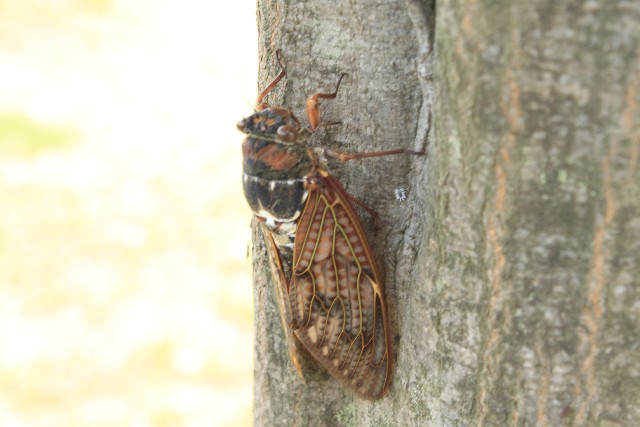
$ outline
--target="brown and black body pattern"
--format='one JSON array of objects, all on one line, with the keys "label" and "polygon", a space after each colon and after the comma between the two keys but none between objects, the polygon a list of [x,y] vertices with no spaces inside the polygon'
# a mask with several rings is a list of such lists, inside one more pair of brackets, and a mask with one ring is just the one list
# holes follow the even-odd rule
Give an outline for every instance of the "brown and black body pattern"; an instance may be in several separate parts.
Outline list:
[{"label": "brown and black body pattern", "polygon": [[337,179],[331,176],[308,145],[309,137],[316,128],[325,125],[319,122],[318,98],[335,98],[337,92],[330,94],[315,93],[307,100],[307,116],[311,126],[303,128],[291,112],[262,103],[262,99],[285,74],[284,69],[259,96],[255,114],[238,122],[238,128],[248,135],[243,142],[243,178],[245,195],[256,217],[264,226],[277,285],[276,289],[282,316],[290,341],[293,363],[300,369],[295,353],[296,343],[301,343],[309,353],[337,379],[361,397],[369,399],[380,399],[388,390],[392,374],[391,339],[381,274],[375,262],[361,223],[352,205],[351,198]]},{"label": "brown and black body pattern", "polygon": [[263,217],[278,219],[282,221],[295,221],[303,206],[306,191],[304,178],[314,170],[315,154],[303,143],[286,143],[278,140],[277,131],[280,127],[293,126],[294,121],[288,111],[266,108],[243,120],[242,129],[247,135],[242,145],[243,159],[243,183],[245,194],[250,206],[255,213],[262,212]]}]

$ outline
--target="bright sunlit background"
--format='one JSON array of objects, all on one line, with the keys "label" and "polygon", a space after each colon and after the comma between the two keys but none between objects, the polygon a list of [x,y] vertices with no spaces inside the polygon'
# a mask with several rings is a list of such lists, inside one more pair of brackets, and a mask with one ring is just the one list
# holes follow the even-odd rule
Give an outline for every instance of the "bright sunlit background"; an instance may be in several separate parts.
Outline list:
[{"label": "bright sunlit background", "polygon": [[235,130],[236,120],[250,113],[256,91],[257,50],[254,0],[217,1],[181,0],[1,0],[0,9],[0,426],[161,426],[239,426],[252,424],[252,290],[247,252],[250,216],[241,191],[240,133]]}]

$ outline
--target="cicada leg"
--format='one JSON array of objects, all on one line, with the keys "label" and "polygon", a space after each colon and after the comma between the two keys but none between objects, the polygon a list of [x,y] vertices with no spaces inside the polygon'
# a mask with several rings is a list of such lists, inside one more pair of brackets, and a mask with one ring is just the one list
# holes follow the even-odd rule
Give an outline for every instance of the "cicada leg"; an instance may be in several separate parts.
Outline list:
[{"label": "cicada leg", "polygon": [[[426,153],[405,149],[399,149],[382,151],[361,153],[347,153],[341,150],[333,148],[324,149],[324,155],[335,159],[344,162],[351,160],[364,158],[381,157],[389,155],[407,154],[414,155],[423,155]],[[360,206],[365,210],[376,220],[378,217],[377,213],[363,202],[357,198],[348,193],[347,193],[353,202]]]},{"label": "cicada leg", "polygon": [[378,216],[377,212],[364,203],[363,201],[357,198],[349,193],[347,193],[351,201],[358,205],[366,211],[373,218],[374,222],[376,222],[378,218]]},{"label": "cicada leg", "polygon": [[310,95],[306,102],[306,109],[307,117],[311,130],[315,130],[319,127],[322,127],[340,124],[340,122],[328,122],[320,123],[320,104],[319,99],[332,99],[336,98],[341,81],[348,74],[344,73],[339,78],[335,91],[332,93],[317,93]]},{"label": "cicada leg", "polygon": [[261,110],[266,108],[266,104],[263,104],[263,100],[271,91],[286,75],[286,70],[282,59],[279,50],[277,50],[276,55],[278,62],[281,68],[280,72],[267,86],[258,96],[256,102],[257,110]]},{"label": "cicada leg", "polygon": [[338,149],[333,148],[329,148],[324,150],[324,155],[338,160],[344,162],[355,159],[369,158],[374,157],[381,157],[389,155],[407,154],[412,155],[423,155],[426,153],[423,151],[416,151],[405,149],[400,149],[381,151],[374,152],[356,153],[348,153]]}]

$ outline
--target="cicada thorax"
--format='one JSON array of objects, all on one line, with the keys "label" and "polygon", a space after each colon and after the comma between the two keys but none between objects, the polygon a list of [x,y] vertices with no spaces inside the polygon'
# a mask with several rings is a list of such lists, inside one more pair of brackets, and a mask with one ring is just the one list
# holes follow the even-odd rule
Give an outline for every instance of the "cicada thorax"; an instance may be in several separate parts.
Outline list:
[{"label": "cicada thorax", "polygon": [[[263,109],[238,122],[238,128],[248,135],[242,144],[243,162],[243,187],[245,196],[255,216],[272,234],[277,246],[288,254],[292,252],[297,223],[308,197],[307,178],[317,165],[316,155],[307,145],[309,133],[306,129],[302,128],[296,118],[287,110],[265,106]],[[286,262],[287,276],[290,277],[290,262]]]}]

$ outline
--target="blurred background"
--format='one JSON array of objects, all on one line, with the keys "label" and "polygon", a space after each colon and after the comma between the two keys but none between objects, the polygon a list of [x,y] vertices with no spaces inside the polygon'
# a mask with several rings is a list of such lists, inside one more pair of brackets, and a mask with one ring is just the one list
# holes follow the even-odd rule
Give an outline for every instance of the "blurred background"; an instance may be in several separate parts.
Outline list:
[{"label": "blurred background", "polygon": [[252,424],[252,289],[248,254],[250,213],[242,196],[240,147],[242,136],[235,128],[236,120],[251,113],[256,93],[257,55],[254,0],[215,2],[185,0],[0,0],[0,426],[239,426]]}]

